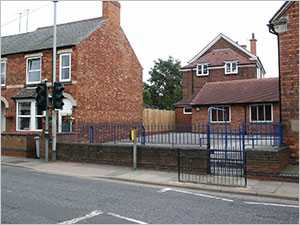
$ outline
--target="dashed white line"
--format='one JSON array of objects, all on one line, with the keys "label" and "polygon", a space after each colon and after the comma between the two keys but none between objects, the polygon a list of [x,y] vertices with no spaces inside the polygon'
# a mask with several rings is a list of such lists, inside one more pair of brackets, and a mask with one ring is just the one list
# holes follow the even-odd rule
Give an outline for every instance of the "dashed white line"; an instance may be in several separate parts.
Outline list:
[{"label": "dashed white line", "polygon": [[157,192],[163,193],[168,191],[172,191],[181,193],[190,194],[192,195],[204,197],[214,199],[230,202],[233,202],[234,200],[224,198],[213,196],[202,194],[186,191],[175,189],[169,188],[165,188]]},{"label": "dashed white line", "polygon": [[99,210],[98,210],[91,212],[91,213],[81,217],[75,218],[74,219],[59,223],[60,224],[75,224],[79,222],[80,221],[90,218],[103,214],[103,212]]},{"label": "dashed white line", "polygon": [[112,213],[107,213],[107,215],[108,215],[122,219],[127,220],[127,221],[139,224],[147,224],[147,223],[134,219],[122,216]]},{"label": "dashed white line", "polygon": [[260,205],[271,206],[286,207],[299,208],[299,206],[295,205],[291,205],[279,204],[271,203],[255,202],[244,202],[245,204]]}]

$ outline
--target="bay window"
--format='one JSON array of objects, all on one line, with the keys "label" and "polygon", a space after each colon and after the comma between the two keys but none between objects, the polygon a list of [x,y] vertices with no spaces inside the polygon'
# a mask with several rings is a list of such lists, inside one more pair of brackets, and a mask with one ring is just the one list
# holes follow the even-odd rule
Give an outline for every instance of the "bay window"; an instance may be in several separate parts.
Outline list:
[{"label": "bay window", "polygon": [[44,114],[39,114],[36,105],[35,106],[36,101],[34,100],[21,100],[17,101],[17,111],[16,109],[17,114],[17,118],[16,123],[17,131],[41,131],[42,129],[42,119],[44,116]]}]

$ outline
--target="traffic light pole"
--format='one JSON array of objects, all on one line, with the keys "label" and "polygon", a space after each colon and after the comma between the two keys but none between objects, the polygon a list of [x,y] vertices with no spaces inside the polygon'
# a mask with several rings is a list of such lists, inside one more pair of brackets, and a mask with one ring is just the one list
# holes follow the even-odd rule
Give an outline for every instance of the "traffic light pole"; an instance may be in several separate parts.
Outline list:
[{"label": "traffic light pole", "polygon": [[[57,0],[53,0],[54,4],[54,17],[53,36],[53,72],[52,87],[54,87],[54,82],[56,82],[56,6]],[[57,128],[56,123],[57,122],[56,111],[52,104],[52,161],[56,161],[56,132]],[[52,97],[53,99],[53,96]]]},{"label": "traffic light pole", "polygon": [[44,83],[45,81],[46,87],[46,110],[45,127],[44,135],[45,139],[45,161],[48,162],[48,154],[49,138],[49,114],[48,109],[49,99],[49,95],[47,83],[47,79],[43,80]]}]

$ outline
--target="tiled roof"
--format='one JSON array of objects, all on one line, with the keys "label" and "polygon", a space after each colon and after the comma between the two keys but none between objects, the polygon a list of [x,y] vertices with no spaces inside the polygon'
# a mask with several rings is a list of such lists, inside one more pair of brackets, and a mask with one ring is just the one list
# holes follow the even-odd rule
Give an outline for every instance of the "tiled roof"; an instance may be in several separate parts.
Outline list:
[{"label": "tiled roof", "polygon": [[203,87],[197,94],[193,100],[191,104],[194,105],[204,105],[223,104],[256,103],[275,102],[279,102],[279,87],[278,78],[269,78],[265,79],[249,79],[228,81],[216,82],[210,82],[206,83]]},{"label": "tiled roof", "polygon": [[23,90],[17,94],[12,97],[12,99],[26,99],[35,98],[37,96],[36,92],[36,88],[27,88]]},{"label": "tiled roof", "polygon": [[[53,48],[53,26],[48,26],[50,27],[39,28],[35,31],[22,34],[1,37],[1,56],[5,55],[25,52],[29,52]],[[71,46],[75,45],[87,37],[93,32],[107,21],[107,19],[97,18],[92,19],[79,21],[58,25],[57,26],[57,47]]]},{"label": "tiled roof", "polygon": [[177,107],[185,107],[190,105],[196,94],[194,94],[194,95],[188,98],[180,100],[180,101],[175,103],[174,106]]},{"label": "tiled roof", "polygon": [[255,64],[256,62],[257,61],[252,61],[244,57],[236,52],[230,48],[225,48],[227,49],[216,49],[206,54],[198,59],[187,65],[182,68],[182,69],[191,68],[195,67],[197,63],[209,63],[209,66],[222,66],[224,65],[224,61],[230,61],[237,60],[238,62],[238,64]]}]

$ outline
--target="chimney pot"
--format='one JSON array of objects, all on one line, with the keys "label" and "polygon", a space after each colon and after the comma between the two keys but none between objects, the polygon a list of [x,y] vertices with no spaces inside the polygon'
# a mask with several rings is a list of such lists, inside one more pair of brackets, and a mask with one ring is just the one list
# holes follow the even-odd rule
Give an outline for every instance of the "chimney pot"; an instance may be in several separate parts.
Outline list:
[{"label": "chimney pot", "polygon": [[254,54],[256,55],[256,45],[257,39],[256,41],[255,36],[253,32],[252,35],[252,39],[250,39],[250,51]]}]

